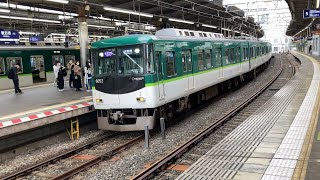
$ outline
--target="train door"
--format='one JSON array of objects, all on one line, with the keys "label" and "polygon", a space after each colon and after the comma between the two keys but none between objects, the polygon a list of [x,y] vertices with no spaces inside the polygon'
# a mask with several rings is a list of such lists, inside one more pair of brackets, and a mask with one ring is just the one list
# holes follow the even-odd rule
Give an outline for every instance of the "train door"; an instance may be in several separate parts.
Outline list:
[{"label": "train door", "polygon": [[45,66],[44,61],[44,57],[41,55],[32,55],[34,56],[30,56],[30,60],[31,66],[32,71],[33,83],[45,82],[46,80]]},{"label": "train door", "polygon": [[193,73],[193,66],[191,50],[185,50],[181,52],[181,57],[183,68],[183,75],[187,76],[186,81],[185,87],[185,91],[188,91],[194,89],[194,76],[192,75]]},{"label": "train door", "polygon": [[248,46],[250,47],[248,48],[249,54],[249,70],[251,70],[251,64],[253,56],[253,47]]},{"label": "train door", "polygon": [[216,49],[216,54],[215,52],[216,58],[216,67],[219,68],[219,78],[223,78],[223,63],[222,54],[222,50],[220,47]]},{"label": "train door", "polygon": [[165,94],[164,87],[163,78],[164,74],[163,69],[164,69],[163,67],[163,63],[161,53],[162,55],[161,51],[155,51],[155,56],[156,70],[158,83],[159,93],[159,99],[161,100],[165,98]]}]

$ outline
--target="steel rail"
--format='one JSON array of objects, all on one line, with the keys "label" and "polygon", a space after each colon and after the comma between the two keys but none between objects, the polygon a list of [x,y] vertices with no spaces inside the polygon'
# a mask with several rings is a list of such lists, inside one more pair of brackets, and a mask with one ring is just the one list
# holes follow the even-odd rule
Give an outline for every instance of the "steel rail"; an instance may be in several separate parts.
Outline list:
[{"label": "steel rail", "polygon": [[120,135],[120,133],[112,133],[114,134],[104,136],[92,142],[87,143],[81,146],[67,151],[59,155],[55,156],[51,158],[36,164],[24,169],[14,173],[8,175],[2,178],[0,176],[0,179],[6,180],[15,179],[21,176],[29,174],[39,168],[52,163],[59,160],[77,153],[78,152],[82,150],[86,149],[102,142]]},{"label": "steel rail", "polygon": [[85,163],[79,166],[53,178],[50,180],[63,180],[68,179],[72,177],[78,173],[88,169],[89,168],[101,162],[102,161],[109,159],[123,150],[128,148],[140,141],[145,137],[142,135],[130,141],[111,150],[104,154],[92,159]]},{"label": "steel rail", "polygon": [[233,109],[227,113],[222,117],[208,127],[202,131],[174,150],[172,151],[161,159],[153,164],[151,166],[132,178],[132,180],[139,180],[151,178],[157,171],[160,171],[166,167],[173,161],[179,157],[180,157],[192,147],[210,134],[224,123],[234,116],[246,106],[261,94],[279,77],[283,70],[282,58],[281,61],[281,67],[277,74],[261,88],[257,91],[251,96],[238,106]]}]

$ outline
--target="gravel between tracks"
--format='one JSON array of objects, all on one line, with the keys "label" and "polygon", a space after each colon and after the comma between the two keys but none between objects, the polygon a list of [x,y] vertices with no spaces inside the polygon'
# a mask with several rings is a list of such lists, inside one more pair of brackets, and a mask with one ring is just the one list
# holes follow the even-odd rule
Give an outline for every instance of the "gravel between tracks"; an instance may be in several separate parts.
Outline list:
[{"label": "gravel between tracks", "polygon": [[[141,143],[124,152],[119,155],[120,158],[116,161],[106,161],[98,165],[93,167],[89,170],[81,173],[74,177],[76,179],[124,179],[133,176],[138,172],[142,170],[141,168],[148,163],[151,163],[160,158],[174,149],[180,144],[185,141],[210,124],[223,113],[242,101],[250,94],[255,91],[279,70],[280,61],[272,60],[268,68],[253,81],[238,90],[233,92],[211,104],[198,112],[171,127],[167,128],[166,133],[166,140],[162,140],[160,134],[151,137],[149,150],[143,150],[143,143]],[[82,135],[80,140],[73,142],[66,141],[31,152],[26,152],[26,154],[18,156],[14,159],[3,162],[0,165],[0,176],[15,171],[23,166],[25,167],[34,164],[36,158],[37,162],[51,157],[71,148],[78,146],[104,134],[101,130]]]}]

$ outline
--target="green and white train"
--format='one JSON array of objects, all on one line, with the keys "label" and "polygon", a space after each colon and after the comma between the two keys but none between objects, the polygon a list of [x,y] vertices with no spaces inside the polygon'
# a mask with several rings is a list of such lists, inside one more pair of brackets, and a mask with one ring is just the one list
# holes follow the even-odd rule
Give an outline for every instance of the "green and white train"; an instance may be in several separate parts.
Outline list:
[{"label": "green and white train", "polygon": [[246,79],[254,77],[257,72],[266,67],[272,55],[270,43],[253,40],[245,40],[225,39],[222,34],[178,29],[165,29],[158,31],[153,35],[129,35],[103,40],[92,44],[91,54],[95,69],[93,97],[94,105],[98,112],[98,125],[100,129],[118,131],[128,131],[143,130],[146,124],[152,130],[160,117],[170,120],[177,113],[182,113],[187,111],[192,107],[215,96],[220,92],[237,85]]}]

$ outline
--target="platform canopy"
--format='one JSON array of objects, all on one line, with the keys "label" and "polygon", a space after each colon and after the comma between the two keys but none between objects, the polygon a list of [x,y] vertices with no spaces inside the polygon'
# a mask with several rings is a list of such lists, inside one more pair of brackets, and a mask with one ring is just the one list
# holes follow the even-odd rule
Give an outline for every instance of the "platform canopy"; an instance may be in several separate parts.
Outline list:
[{"label": "platform canopy", "polygon": [[303,10],[308,9],[315,9],[319,8],[319,0],[286,0],[286,1],[288,4],[292,15],[292,19],[286,33],[289,36],[296,36],[298,35],[305,30],[312,25],[313,22],[316,23],[318,22],[319,24],[319,20],[317,19],[304,19],[303,16]]},{"label": "platform canopy", "polygon": [[[80,6],[86,8],[86,16],[88,17],[89,31],[105,31],[111,34],[116,31],[118,26],[126,26],[133,30],[146,30],[159,29],[165,27],[170,27],[206,30],[215,32],[226,31],[250,34],[259,37],[264,36],[260,26],[255,23],[253,18],[245,18],[242,10],[232,7],[225,8],[222,4],[222,0],[127,0],[90,0],[86,1],[82,0],[7,0],[6,2],[0,1],[0,20],[1,28],[12,29],[18,29],[24,31],[38,31],[47,33],[50,32],[64,32],[68,29],[77,27]],[[152,26],[153,28],[148,27],[146,26]]]}]

